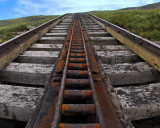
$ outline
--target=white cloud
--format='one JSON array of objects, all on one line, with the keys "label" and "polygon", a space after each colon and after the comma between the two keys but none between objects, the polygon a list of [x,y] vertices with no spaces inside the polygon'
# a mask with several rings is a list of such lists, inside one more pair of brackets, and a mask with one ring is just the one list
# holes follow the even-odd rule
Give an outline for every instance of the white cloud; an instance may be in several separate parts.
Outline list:
[{"label": "white cloud", "polygon": [[[147,0],[146,2],[147,4],[151,4],[155,2],[153,1],[157,2],[154,0]],[[158,3],[158,0],[157,1]]]},{"label": "white cloud", "polygon": [[[143,0],[133,0],[135,1],[121,0],[108,1],[106,0],[79,0],[81,1],[75,0],[36,0],[17,0],[17,5],[13,10],[17,13],[15,14],[28,15],[51,15],[68,13],[79,12],[83,12],[97,10],[111,10],[123,8],[127,7],[142,6],[140,5],[150,4],[156,2],[160,2],[159,0],[147,0],[149,1]],[[3,0],[0,0],[1,1]]]}]

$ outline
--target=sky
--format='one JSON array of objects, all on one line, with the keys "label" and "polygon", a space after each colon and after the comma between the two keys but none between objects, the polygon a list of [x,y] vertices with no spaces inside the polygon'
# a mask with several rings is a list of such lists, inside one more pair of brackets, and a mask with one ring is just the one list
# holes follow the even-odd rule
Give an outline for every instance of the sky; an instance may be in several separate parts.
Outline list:
[{"label": "sky", "polygon": [[0,20],[10,19],[15,18],[30,16],[35,15],[61,15],[67,13],[83,12],[97,10],[115,10],[128,7],[135,7],[153,3],[160,2],[160,0],[0,0]]}]

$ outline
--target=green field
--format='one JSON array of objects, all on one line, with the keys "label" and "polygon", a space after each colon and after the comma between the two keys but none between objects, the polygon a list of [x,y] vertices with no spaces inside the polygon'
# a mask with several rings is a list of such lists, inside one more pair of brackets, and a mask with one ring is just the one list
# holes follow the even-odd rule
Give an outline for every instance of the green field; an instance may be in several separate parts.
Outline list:
[{"label": "green field", "polygon": [[16,19],[6,20],[1,20],[0,23],[0,43],[2,43],[26,31],[29,30],[28,26],[35,27],[41,24],[53,19],[57,17],[58,16],[31,16],[29,17],[20,18]]},{"label": "green field", "polygon": [[136,34],[152,41],[160,41],[160,9],[155,9],[157,10],[152,9],[154,10],[127,10],[109,11],[99,11],[91,12],[91,14],[93,14],[101,18],[119,26],[128,30]]},{"label": "green field", "polygon": [[[160,9],[154,9],[150,10],[128,10],[108,11],[99,11],[91,12],[91,14],[93,14],[101,18],[119,26],[128,30],[136,34],[152,41],[160,41]],[[28,30],[28,26],[33,26],[35,27],[54,18],[58,16],[29,16],[31,17],[18,18],[20,19],[2,20],[0,22],[0,43],[4,42],[18,35],[18,34],[22,34],[19,32],[24,32]]]}]

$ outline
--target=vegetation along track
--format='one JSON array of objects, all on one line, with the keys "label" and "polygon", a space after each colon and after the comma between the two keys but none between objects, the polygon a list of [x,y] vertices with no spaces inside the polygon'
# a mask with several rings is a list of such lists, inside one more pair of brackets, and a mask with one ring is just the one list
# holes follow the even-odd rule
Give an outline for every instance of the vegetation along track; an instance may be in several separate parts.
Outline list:
[{"label": "vegetation along track", "polygon": [[27,122],[32,114],[32,116],[26,127],[80,127],[84,126],[89,127],[133,127],[129,120],[137,120],[154,117],[160,115],[159,111],[160,107],[159,103],[160,77],[160,57],[159,46],[147,40],[141,38],[129,32],[89,14],[85,15],[79,15],[64,15],[14,39],[5,43],[0,46],[1,60],[0,68],[1,94],[1,103],[0,114],[1,118],[13,119]]}]

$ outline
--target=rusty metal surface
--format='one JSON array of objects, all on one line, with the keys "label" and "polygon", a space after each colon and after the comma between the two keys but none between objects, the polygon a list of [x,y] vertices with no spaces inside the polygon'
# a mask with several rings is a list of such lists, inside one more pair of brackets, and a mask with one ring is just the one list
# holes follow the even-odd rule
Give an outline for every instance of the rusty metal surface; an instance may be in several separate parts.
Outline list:
[{"label": "rusty metal surface", "polygon": [[66,99],[70,99],[73,100],[74,99],[78,100],[81,99],[79,100],[84,99],[91,99],[92,97],[92,91],[90,90],[65,90],[63,96],[64,94],[64,98]]},{"label": "rusty metal surface", "polygon": [[77,115],[82,115],[95,114],[95,105],[93,104],[63,104],[62,107],[62,115],[72,115],[70,116]]},{"label": "rusty metal surface", "polygon": [[116,112],[116,108],[115,108],[109,95],[105,87],[105,83],[103,80],[102,74],[97,62],[85,29],[80,19],[79,14],[76,14],[72,23],[70,30],[65,43],[62,50],[52,75],[51,79],[45,89],[44,95],[42,97],[32,117],[27,126],[27,128],[67,128],[71,127],[78,128],[113,128],[121,128],[123,127],[119,118]]}]

